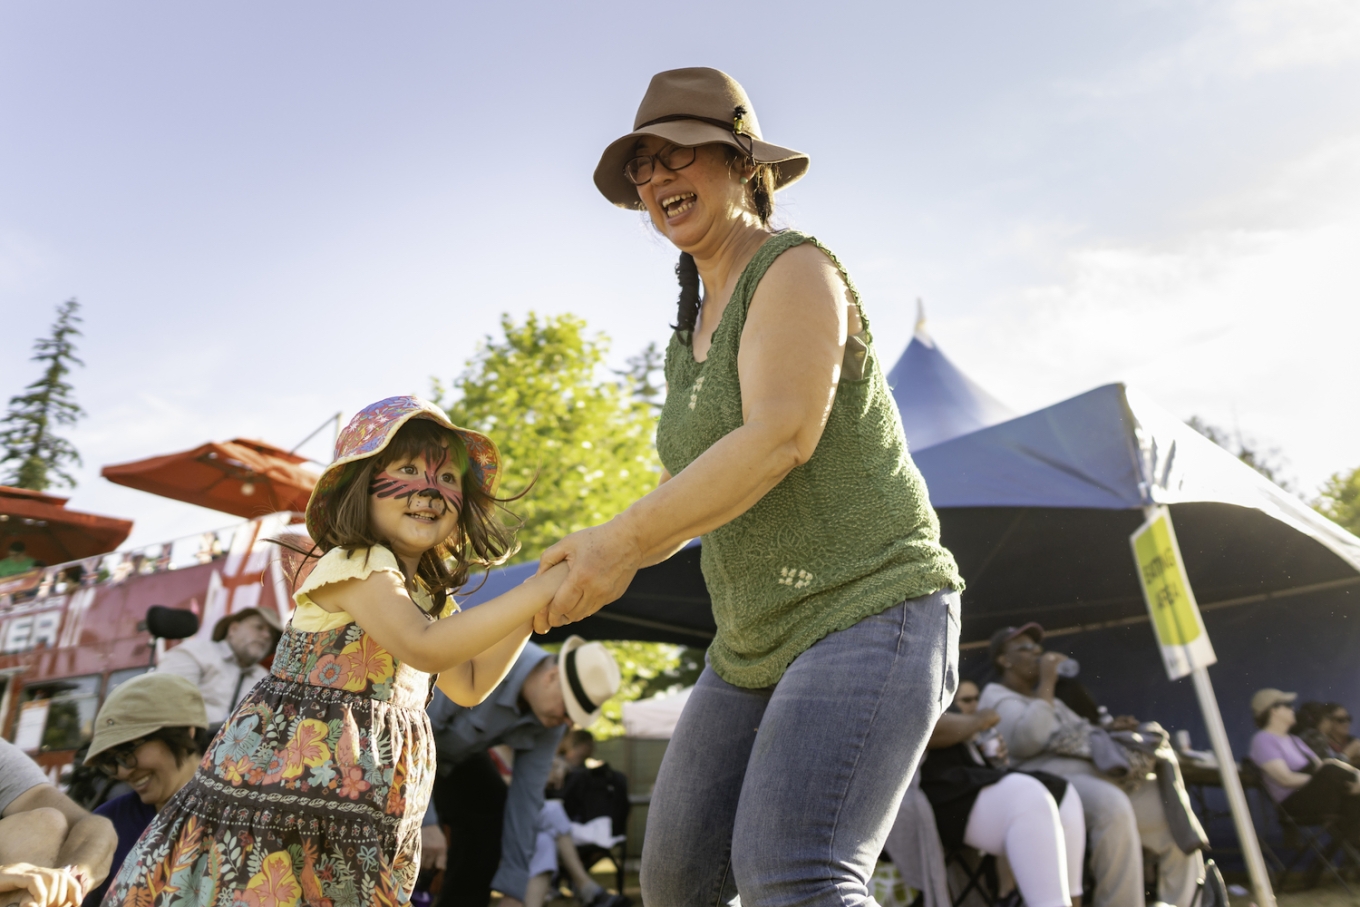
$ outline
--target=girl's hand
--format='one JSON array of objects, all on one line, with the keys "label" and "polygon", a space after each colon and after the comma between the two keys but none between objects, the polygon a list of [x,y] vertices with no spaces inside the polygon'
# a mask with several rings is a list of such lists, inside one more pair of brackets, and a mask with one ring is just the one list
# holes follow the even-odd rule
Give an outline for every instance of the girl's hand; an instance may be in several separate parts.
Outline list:
[{"label": "girl's hand", "polygon": [[539,574],[561,563],[567,564],[568,573],[549,605],[534,617],[534,632],[543,633],[549,629],[581,620],[621,597],[643,562],[642,548],[620,516],[607,523],[574,533],[546,550],[539,561]]}]

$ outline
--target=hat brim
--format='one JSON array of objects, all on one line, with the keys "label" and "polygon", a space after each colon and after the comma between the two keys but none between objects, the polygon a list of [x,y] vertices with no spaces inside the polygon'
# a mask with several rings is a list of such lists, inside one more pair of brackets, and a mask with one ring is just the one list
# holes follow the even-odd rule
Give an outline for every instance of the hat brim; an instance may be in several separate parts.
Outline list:
[{"label": "hat brim", "polygon": [[467,450],[469,461],[467,474],[475,476],[483,491],[489,496],[494,496],[499,478],[500,453],[494,442],[484,434],[457,426],[441,413],[430,409],[413,409],[384,427],[384,433],[378,443],[365,446],[363,450],[335,460],[325,469],[313,488],[306,510],[306,524],[309,536],[317,544],[322,544],[329,534],[330,524],[325,505],[340,489],[344,475],[344,467],[353,462],[378,456],[390,443],[402,426],[414,418],[426,419],[454,432],[462,439]]},{"label": "hat brim", "polygon": [[81,764],[90,765],[102,753],[123,744],[151,734],[165,727],[193,727],[206,730],[209,725],[206,721],[200,723],[196,720],[178,724],[168,724],[164,722],[153,722],[134,725],[126,725],[98,737],[98,748],[91,747]]},{"label": "hat brim", "polygon": [[586,644],[587,640],[579,636],[573,635],[564,642],[558,656],[558,672],[565,705],[568,715],[574,725],[579,728],[585,728],[597,721],[602,712],[602,705],[593,712],[587,712],[578,703],[568,681],[566,659],[570,652]]},{"label": "hat brim", "polygon": [[[601,193],[613,204],[622,208],[640,210],[645,208],[638,196],[637,187],[624,176],[624,165],[633,157],[636,144],[640,138],[652,136],[683,146],[722,143],[746,152],[745,143],[738,140],[731,131],[712,124],[696,120],[673,120],[651,125],[630,133],[609,144],[603,153],[594,173],[594,182]],[[811,163],[806,154],[752,138],[750,151],[756,163],[771,164],[775,172],[775,189],[781,189],[802,177]]]}]

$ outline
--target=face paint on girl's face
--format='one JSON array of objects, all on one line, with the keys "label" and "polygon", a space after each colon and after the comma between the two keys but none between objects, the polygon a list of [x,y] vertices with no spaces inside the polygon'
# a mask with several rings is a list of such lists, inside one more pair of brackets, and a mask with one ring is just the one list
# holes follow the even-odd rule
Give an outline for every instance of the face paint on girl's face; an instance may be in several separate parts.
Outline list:
[{"label": "face paint on girl's face", "polygon": [[452,468],[447,448],[426,453],[423,463],[419,460],[390,464],[383,472],[374,474],[370,484],[370,493],[379,498],[409,499],[419,496],[442,500],[449,509],[456,511],[460,509],[463,497],[460,490],[449,486],[458,484],[457,472]]}]

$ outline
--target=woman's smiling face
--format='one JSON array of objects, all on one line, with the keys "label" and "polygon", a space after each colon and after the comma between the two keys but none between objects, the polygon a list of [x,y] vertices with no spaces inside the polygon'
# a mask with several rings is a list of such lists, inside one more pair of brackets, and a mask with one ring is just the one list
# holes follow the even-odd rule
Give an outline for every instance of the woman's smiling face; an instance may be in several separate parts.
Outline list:
[{"label": "woman's smiling face", "polygon": [[[741,219],[755,217],[748,202],[746,188],[739,180],[744,174],[738,164],[731,163],[724,144],[711,143],[697,147],[694,163],[676,171],[669,170],[658,161],[653,161],[653,173],[650,181],[637,187],[638,195],[656,228],[682,250],[688,251],[695,248],[717,228],[724,228]],[[636,155],[654,155],[671,144],[657,137],[647,136],[638,141]]]},{"label": "woman's smiling face", "polygon": [[373,475],[370,485],[370,511],[373,529],[379,537],[387,539],[399,557],[418,558],[426,551],[448,538],[456,528],[463,501],[459,471],[444,448],[442,455],[428,453],[395,459]]},{"label": "woman's smiling face", "polygon": [[143,803],[152,805],[159,811],[173,794],[186,784],[196,770],[198,760],[192,755],[181,759],[177,764],[174,752],[161,740],[151,739],[141,743],[134,749],[135,767],[130,769],[120,766],[117,771],[116,778],[127,783]]}]

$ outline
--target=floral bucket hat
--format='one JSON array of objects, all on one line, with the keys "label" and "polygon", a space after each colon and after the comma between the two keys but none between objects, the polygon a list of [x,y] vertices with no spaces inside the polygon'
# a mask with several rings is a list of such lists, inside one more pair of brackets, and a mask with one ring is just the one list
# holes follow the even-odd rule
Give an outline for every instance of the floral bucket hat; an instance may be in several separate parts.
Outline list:
[{"label": "floral bucket hat", "polygon": [[356,414],[338,436],[334,460],[325,470],[314,487],[306,511],[306,524],[309,535],[319,544],[328,536],[331,526],[331,507],[337,492],[341,490],[345,475],[344,467],[353,462],[378,455],[386,448],[397,431],[411,419],[428,419],[454,432],[462,439],[468,454],[468,477],[477,483],[487,495],[494,495],[498,480],[500,455],[493,441],[486,435],[454,425],[443,410],[431,402],[412,396],[395,396],[373,403]]}]

